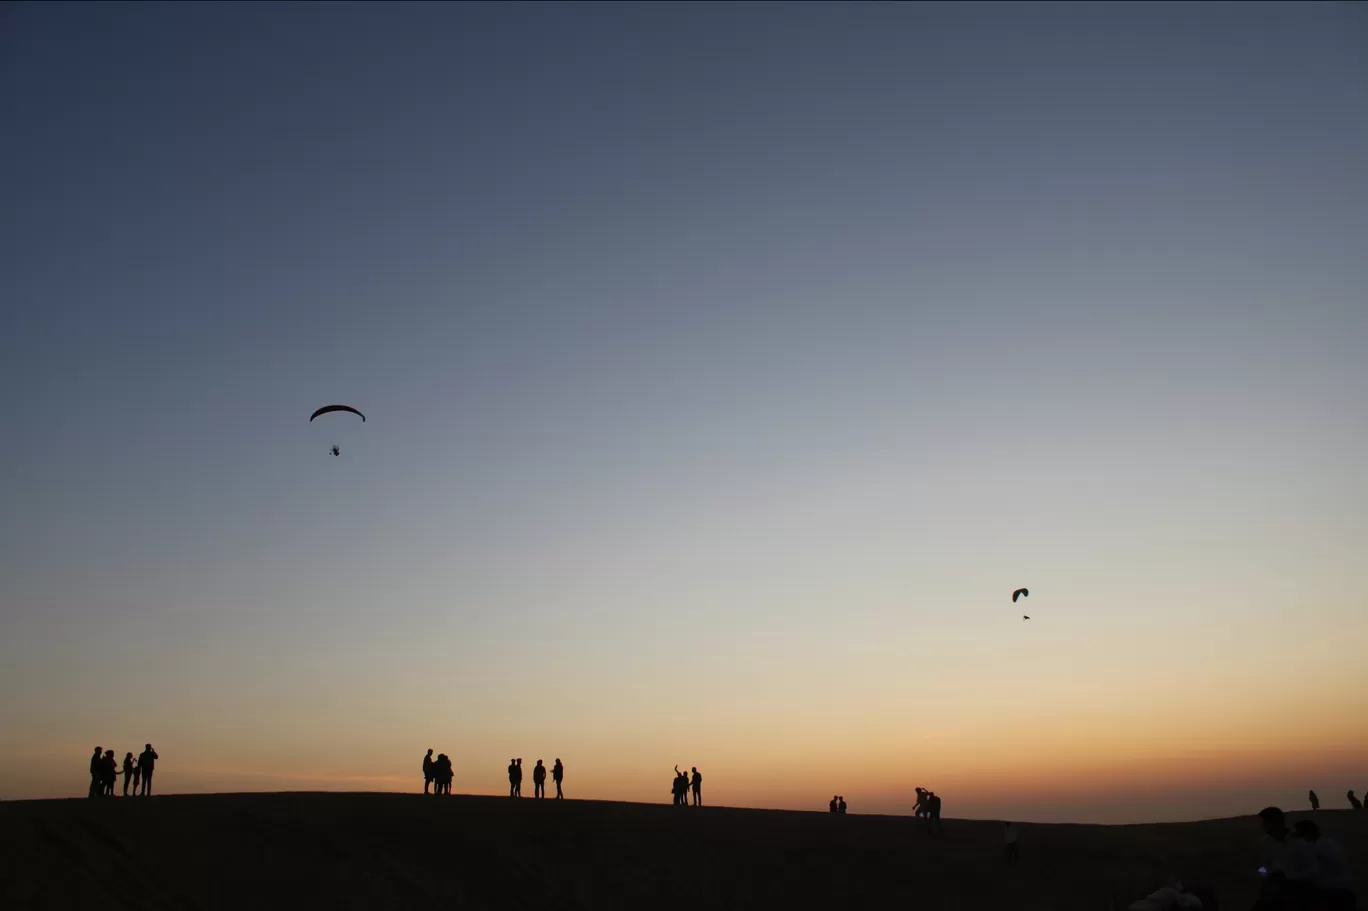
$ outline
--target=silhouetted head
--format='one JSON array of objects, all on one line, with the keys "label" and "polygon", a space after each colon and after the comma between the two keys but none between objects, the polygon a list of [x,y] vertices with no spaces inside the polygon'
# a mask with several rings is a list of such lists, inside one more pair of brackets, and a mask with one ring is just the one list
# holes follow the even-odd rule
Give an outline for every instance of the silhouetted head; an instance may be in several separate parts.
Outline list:
[{"label": "silhouetted head", "polygon": [[426,752],[428,756],[431,756],[434,751],[432,748],[428,748]]},{"label": "silhouetted head", "polygon": [[94,754],[98,755],[102,753],[103,751],[101,746],[96,746],[94,749]]},{"label": "silhouetted head", "polygon": [[134,754],[130,751],[126,753],[126,760],[128,759],[132,759]]},{"label": "silhouetted head", "polygon": [[144,748],[148,751],[152,751],[152,746],[150,743],[146,743]]},{"label": "silhouetted head", "polygon": [[1285,816],[1280,808],[1270,806],[1259,812],[1259,816],[1264,832],[1271,837],[1280,838],[1286,833]]},{"label": "silhouetted head", "polygon": [[692,767],[691,770],[694,774],[697,774],[697,769],[696,767]]},{"label": "silhouetted head", "polygon": [[107,758],[112,758],[115,756],[115,752],[112,750],[108,750],[105,754]]},{"label": "silhouetted head", "polygon": [[1308,841],[1314,843],[1320,838],[1320,830],[1315,822],[1307,820],[1297,822],[1294,828],[1296,833]]},{"label": "silhouetted head", "polygon": [[543,765],[543,760],[539,759],[537,761],[537,766],[539,766],[539,767]]}]

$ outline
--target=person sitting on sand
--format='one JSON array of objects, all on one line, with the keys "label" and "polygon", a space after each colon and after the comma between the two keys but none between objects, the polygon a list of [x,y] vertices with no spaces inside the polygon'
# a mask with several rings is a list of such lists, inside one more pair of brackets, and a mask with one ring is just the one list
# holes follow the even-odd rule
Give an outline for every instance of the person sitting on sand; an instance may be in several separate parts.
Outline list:
[{"label": "person sitting on sand", "polygon": [[1283,811],[1276,807],[1267,807],[1258,814],[1265,835],[1261,849],[1262,865],[1266,871],[1261,897],[1255,909],[1294,907],[1313,902],[1317,896],[1314,880],[1317,875],[1317,864],[1314,851],[1308,842],[1287,828]]},{"label": "person sitting on sand", "polygon": [[701,785],[702,777],[696,767],[692,767],[692,778],[690,783],[693,796],[693,802],[695,806],[701,806]]},{"label": "person sitting on sand", "polygon": [[429,794],[429,788],[432,784],[434,780],[434,770],[435,764],[433,758],[434,749],[430,748],[427,751],[422,763],[422,768],[424,779],[424,794]]},{"label": "person sitting on sand", "polygon": [[135,779],[135,775],[136,763],[130,750],[126,755],[123,761],[123,774],[124,778],[123,789],[123,796],[128,798],[129,783]]},{"label": "person sitting on sand", "polygon": [[1346,794],[1352,810],[1363,810],[1365,805],[1356,797],[1353,790],[1349,790]]},{"label": "person sitting on sand", "polygon": [[1313,881],[1320,891],[1326,911],[1355,911],[1357,903],[1352,872],[1342,849],[1333,839],[1321,835],[1318,825],[1312,820],[1302,820],[1295,825],[1294,831],[1312,846],[1317,862],[1317,872]]},{"label": "person sitting on sand", "polygon": [[1004,836],[1006,848],[1006,859],[1008,863],[1013,863],[1019,861],[1018,845],[1017,841],[1018,837],[1018,831],[1009,820],[1004,823]]},{"label": "person sitting on sand", "polygon": [[552,770],[552,777],[556,786],[556,799],[563,799],[562,785],[564,774],[564,768],[560,758],[556,758]]},{"label": "person sitting on sand", "polygon": [[538,759],[533,771],[534,789],[534,799],[545,799],[545,780],[547,771],[542,759]]}]

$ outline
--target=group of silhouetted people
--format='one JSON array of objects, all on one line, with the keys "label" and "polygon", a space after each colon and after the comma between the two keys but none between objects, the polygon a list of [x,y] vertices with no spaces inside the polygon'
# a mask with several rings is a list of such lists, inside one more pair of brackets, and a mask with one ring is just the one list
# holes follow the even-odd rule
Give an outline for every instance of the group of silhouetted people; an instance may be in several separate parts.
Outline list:
[{"label": "group of silhouetted people", "polygon": [[[509,760],[508,775],[510,786],[510,797],[521,797],[521,786],[523,774],[521,757]],[[548,770],[542,759],[538,759],[533,770],[534,799],[544,799],[546,795],[546,781]],[[564,764],[558,757],[549,771],[556,787],[556,799],[563,799]]]},{"label": "group of silhouetted people", "polygon": [[449,795],[454,774],[452,763],[449,757],[444,753],[439,754],[434,760],[433,755],[434,750],[429,748],[424,758],[422,765],[424,777],[424,793],[443,794]]},{"label": "group of silhouetted people", "polygon": [[691,768],[692,778],[688,772],[681,772],[679,768],[675,766],[675,775],[672,786],[673,804],[677,806],[689,806],[688,794],[692,790],[693,806],[701,806],[701,785],[702,777],[695,766]]},{"label": "group of silhouetted people", "polygon": [[1292,828],[1287,827],[1283,810],[1270,806],[1258,814],[1265,835],[1262,850],[1262,885],[1260,897],[1253,911],[1354,911],[1357,905],[1351,869],[1341,848],[1334,840],[1321,834],[1319,826],[1311,820],[1302,820]]},{"label": "group of silhouetted people", "polygon": [[833,796],[829,804],[829,812],[835,814],[845,814],[847,809],[847,805],[842,795]]},{"label": "group of silhouetted people", "polygon": [[941,832],[941,798],[933,792],[924,788],[916,787],[917,800],[914,809],[914,818],[924,818],[929,820],[931,832]]},{"label": "group of silhouetted people", "polygon": [[116,780],[121,774],[124,778],[123,796],[128,798],[130,782],[133,787],[133,796],[150,796],[154,769],[158,757],[150,743],[145,745],[145,749],[135,761],[132,751],[126,753],[121,772],[113,750],[104,751],[99,745],[95,747],[90,762],[90,781],[89,798],[115,796]]}]

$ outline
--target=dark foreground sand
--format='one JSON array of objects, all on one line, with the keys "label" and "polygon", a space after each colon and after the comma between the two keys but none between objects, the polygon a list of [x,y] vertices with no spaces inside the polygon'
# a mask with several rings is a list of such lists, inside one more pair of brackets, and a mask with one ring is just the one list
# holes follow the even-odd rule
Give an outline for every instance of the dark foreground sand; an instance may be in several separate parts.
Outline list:
[{"label": "dark foreground sand", "polygon": [[[528,908],[882,908],[1095,911],[1124,907],[1155,888],[1169,872],[1214,886],[1224,909],[1247,911],[1256,894],[1259,827],[1253,818],[1142,826],[1024,825],[1020,837],[1021,863],[1005,865],[1000,823],[946,820],[944,838],[931,838],[909,818],[606,803],[453,796],[293,793],[0,803],[0,908]],[[1368,868],[1368,814],[1327,810],[1315,815],[1324,831],[1340,839],[1363,884]]]}]

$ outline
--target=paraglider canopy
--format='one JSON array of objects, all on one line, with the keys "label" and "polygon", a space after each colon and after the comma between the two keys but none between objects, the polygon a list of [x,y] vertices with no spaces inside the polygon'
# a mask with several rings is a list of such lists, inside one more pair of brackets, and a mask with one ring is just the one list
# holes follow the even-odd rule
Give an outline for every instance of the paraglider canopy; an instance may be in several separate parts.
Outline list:
[{"label": "paraglider canopy", "polygon": [[350,406],[344,405],[328,405],[320,408],[311,415],[310,422],[324,414],[335,412],[348,412],[358,415],[364,423],[366,418],[360,411]]},{"label": "paraglider canopy", "polygon": [[1029,591],[1025,588],[1021,588],[1014,591],[1012,595],[1012,600],[1015,604],[1020,596],[1029,596]]}]

